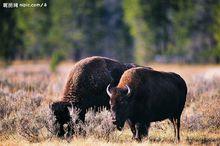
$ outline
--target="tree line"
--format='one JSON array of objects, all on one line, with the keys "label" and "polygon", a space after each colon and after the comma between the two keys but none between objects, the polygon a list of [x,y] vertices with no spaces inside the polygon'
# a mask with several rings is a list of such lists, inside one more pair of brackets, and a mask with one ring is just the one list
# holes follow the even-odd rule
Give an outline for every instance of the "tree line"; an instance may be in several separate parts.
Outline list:
[{"label": "tree line", "polygon": [[[144,63],[151,60],[166,62],[211,63],[220,63],[220,0],[120,0],[75,0],[71,1],[65,0],[32,0],[31,3],[41,3],[46,3],[47,7],[41,8],[37,7],[33,8],[5,8],[1,7],[0,12],[0,59],[8,61],[16,59],[39,59],[50,58],[55,54],[59,54],[68,59],[78,60],[84,57],[94,55],[101,55],[125,61],[134,61],[138,63]],[[29,0],[23,0],[22,3],[30,3]],[[4,0],[0,0],[2,5]]]}]

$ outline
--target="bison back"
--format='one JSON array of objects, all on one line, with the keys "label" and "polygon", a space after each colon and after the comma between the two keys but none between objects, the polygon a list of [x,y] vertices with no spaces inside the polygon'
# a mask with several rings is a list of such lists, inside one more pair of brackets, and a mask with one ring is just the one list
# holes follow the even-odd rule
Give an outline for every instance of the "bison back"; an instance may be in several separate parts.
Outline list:
[{"label": "bison back", "polygon": [[99,57],[95,56],[97,57],[90,57],[82,60],[75,64],[74,67],[69,75],[63,94],[63,100],[81,104],[84,106],[88,107],[95,106],[104,106],[109,103],[108,102],[109,97],[107,95],[105,91],[107,85],[111,82],[115,84],[117,84],[118,83],[121,76],[125,69],[126,69],[124,65],[114,60],[103,57]]},{"label": "bison back", "polygon": [[119,87],[126,86],[123,84],[128,84],[131,88],[133,93],[132,98],[134,98],[135,104],[134,109],[135,115],[141,116],[138,118],[146,117],[150,121],[159,121],[168,118],[176,116],[180,116],[184,107],[186,98],[187,89],[185,81],[178,75],[174,73],[161,72],[141,67],[133,68],[126,71],[125,72],[120,80]]}]

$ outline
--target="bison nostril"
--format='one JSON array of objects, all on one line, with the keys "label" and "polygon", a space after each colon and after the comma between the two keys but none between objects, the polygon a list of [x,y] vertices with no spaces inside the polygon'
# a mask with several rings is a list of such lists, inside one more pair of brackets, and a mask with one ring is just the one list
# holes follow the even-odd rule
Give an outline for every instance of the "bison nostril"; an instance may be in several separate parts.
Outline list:
[{"label": "bison nostril", "polygon": [[115,119],[114,121],[112,121],[115,126],[117,123]]}]

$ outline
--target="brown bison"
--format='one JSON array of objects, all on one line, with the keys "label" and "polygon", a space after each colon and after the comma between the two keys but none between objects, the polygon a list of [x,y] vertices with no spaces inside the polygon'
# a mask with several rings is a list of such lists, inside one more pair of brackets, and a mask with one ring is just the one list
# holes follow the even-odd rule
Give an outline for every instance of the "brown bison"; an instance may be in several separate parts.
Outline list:
[{"label": "brown bison", "polygon": [[[96,108],[103,106],[109,108],[109,98],[105,90],[108,84],[110,83],[115,86],[117,85],[123,72],[128,69],[137,66],[134,64],[123,64],[118,62],[118,61],[103,57],[93,56],[95,57],[89,57],[82,60],[75,64],[72,70],[69,75],[67,82],[65,86],[61,101],[55,102],[50,106],[56,118],[56,122],[59,126],[58,135],[60,137],[64,136],[65,132],[64,131],[63,125],[68,123],[71,119],[69,112],[68,107],[74,107],[80,109],[79,118],[82,122],[84,122],[86,110],[92,107]],[[68,131],[69,136],[71,135],[70,131],[72,127],[68,126]]]},{"label": "brown bison", "polygon": [[116,87],[112,87],[108,86],[106,90],[110,98],[111,113],[113,122],[117,127],[118,131],[122,129],[126,120],[127,120],[133,134],[133,138],[140,141],[143,136],[147,136],[149,127],[151,122],[160,121],[165,119],[169,119],[173,123],[175,136],[179,142],[180,138],[179,134],[180,126],[180,122],[181,114],[183,110],[185,103],[187,91],[187,87],[185,82],[178,74],[172,73],[161,72],[153,70],[148,69],[143,67],[136,67],[125,71]]}]

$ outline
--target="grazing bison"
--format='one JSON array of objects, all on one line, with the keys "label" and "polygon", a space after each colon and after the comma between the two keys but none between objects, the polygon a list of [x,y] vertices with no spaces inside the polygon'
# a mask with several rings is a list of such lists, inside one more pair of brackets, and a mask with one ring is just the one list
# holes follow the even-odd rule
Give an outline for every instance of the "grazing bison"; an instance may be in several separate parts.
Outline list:
[{"label": "grazing bison", "polygon": [[161,72],[153,70],[148,69],[143,67],[136,67],[125,71],[116,87],[112,87],[108,86],[106,90],[110,98],[110,102],[113,124],[115,124],[118,130],[122,129],[126,120],[127,120],[133,134],[133,138],[140,141],[143,136],[147,136],[149,127],[151,122],[160,121],[166,119],[170,119],[173,124],[174,128],[175,136],[179,142],[180,138],[179,134],[180,126],[180,119],[183,108],[185,103],[187,91],[187,87],[185,82],[178,74],[172,73]]},{"label": "grazing bison", "polygon": [[[116,86],[118,83],[123,72],[128,69],[137,66],[134,64],[123,64],[118,62],[118,61],[103,57],[93,56],[95,57],[89,57],[82,60],[75,64],[72,70],[69,75],[67,82],[65,86],[61,101],[55,102],[50,106],[56,118],[56,122],[59,126],[58,135],[59,137],[63,137],[65,133],[63,125],[68,123],[71,119],[68,107],[74,107],[80,109],[79,119],[84,122],[86,110],[92,107],[96,108],[103,106],[109,108],[109,98],[106,92],[105,93],[106,86],[110,83]],[[68,131],[72,129],[68,126]],[[70,132],[68,132],[70,137]]]}]

